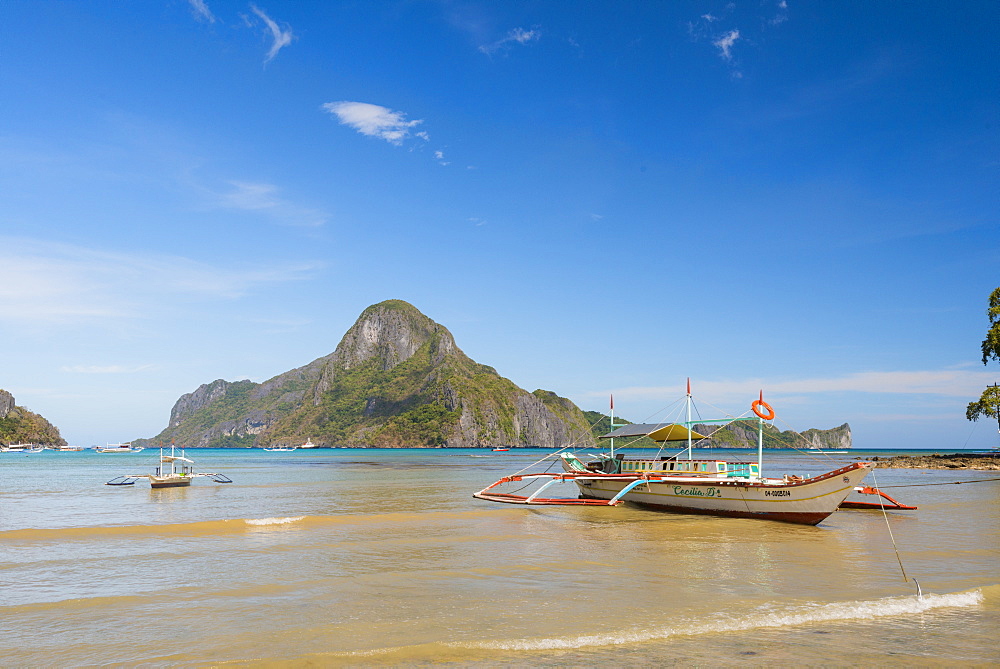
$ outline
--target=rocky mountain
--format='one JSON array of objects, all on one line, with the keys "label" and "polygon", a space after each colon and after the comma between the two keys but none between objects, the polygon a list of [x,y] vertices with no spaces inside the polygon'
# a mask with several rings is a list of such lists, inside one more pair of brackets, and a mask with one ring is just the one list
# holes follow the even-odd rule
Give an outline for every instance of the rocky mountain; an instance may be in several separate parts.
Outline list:
[{"label": "rocky mountain", "polygon": [[0,388],[0,444],[8,445],[15,443],[31,443],[41,445],[55,445],[64,446],[68,444],[61,436],[58,429],[43,417],[24,408],[16,405],[14,395]]},{"label": "rocky mountain", "polygon": [[[852,445],[852,436],[849,424],[845,423],[839,427],[828,429],[811,428],[799,433],[791,430],[781,431],[769,424],[765,424],[763,444],[765,448],[792,448],[803,449],[818,448],[822,450],[843,450],[850,449]],[[727,448],[756,448],[758,439],[757,425],[751,422],[731,424],[713,434],[717,427],[708,425],[695,425],[694,430],[703,434],[712,436],[703,442],[704,447]]]},{"label": "rocky mountain", "polygon": [[459,349],[450,332],[404,301],[390,300],[368,307],[344,336],[334,352],[262,383],[216,380],[182,396],[173,407],[167,429],[145,443],[175,443],[187,446],[235,446],[298,445],[309,439],[318,446],[385,447],[445,446],[450,447],[533,446],[551,448],[574,442],[593,446],[593,436],[580,409],[570,401],[544,389],[528,393],[487,366],[474,362]]},{"label": "rocky mountain", "polygon": [[[769,424],[765,424],[764,435],[764,448],[791,448],[804,449],[817,448],[823,450],[849,450],[853,444],[850,425],[846,423],[838,427],[830,429],[808,429],[800,433],[791,430],[781,431]],[[700,441],[696,448],[757,448],[757,427],[755,423],[741,423],[732,424],[720,430],[717,425],[700,424],[694,426],[694,430],[700,434],[711,435],[709,439]],[[598,412],[586,411],[585,416],[593,428],[595,436],[601,436],[610,432],[610,418]],[[658,444],[647,438],[637,440],[629,439],[630,447],[641,448],[659,448]],[[616,417],[616,425],[631,422],[619,417]]]}]

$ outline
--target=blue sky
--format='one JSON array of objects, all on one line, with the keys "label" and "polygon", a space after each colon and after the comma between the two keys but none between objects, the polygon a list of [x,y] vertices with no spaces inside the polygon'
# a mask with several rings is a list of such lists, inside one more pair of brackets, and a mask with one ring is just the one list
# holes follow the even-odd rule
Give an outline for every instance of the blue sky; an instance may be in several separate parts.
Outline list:
[{"label": "blue sky", "polygon": [[257,3],[198,0],[58,2],[13,0],[0,7],[4,28],[0,92],[0,386],[56,424],[71,443],[90,445],[152,436],[164,428],[175,399],[216,378],[263,380],[329,353],[364,308],[385,299],[404,299],[451,330],[463,351],[524,387],[550,389],[589,409],[604,410],[613,391],[617,412],[639,422],[675,400],[691,376],[696,398],[741,413],[762,388],[784,428],[852,426],[856,447],[966,448],[1000,445],[995,424],[966,422],[965,405],[1000,377],[1000,366],[980,364],[987,296],[1000,284],[1000,77],[996,63],[1000,15],[997,3],[861,2],[401,2]]}]

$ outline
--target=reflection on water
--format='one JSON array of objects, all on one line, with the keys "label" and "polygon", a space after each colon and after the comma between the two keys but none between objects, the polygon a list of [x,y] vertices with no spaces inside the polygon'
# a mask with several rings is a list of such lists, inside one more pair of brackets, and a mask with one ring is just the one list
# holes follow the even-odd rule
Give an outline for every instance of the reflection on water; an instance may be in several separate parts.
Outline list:
[{"label": "reflection on water", "polygon": [[[818,664],[964,664],[1000,662],[991,637],[1000,620],[998,484],[906,488],[899,496],[922,507],[918,512],[895,512],[887,516],[908,573],[919,578],[927,596],[918,600],[912,583],[903,581],[881,512],[840,511],[819,526],[657,513],[630,507],[524,507],[497,505],[470,498],[473,491],[532,460],[524,454],[472,458],[473,451],[364,452],[340,450],[297,454],[203,451],[197,461],[236,480],[226,487],[196,480],[189,488],[157,489],[103,487],[122,465],[88,453],[61,453],[15,463],[0,461],[5,486],[0,491],[0,618],[10,632],[0,639],[5,664],[194,663],[259,660],[348,664],[433,662],[464,664],[799,664],[803,656]],[[962,473],[889,470],[878,474],[881,485],[950,481]],[[59,493],[44,492],[47,480],[56,480]],[[163,641],[181,637],[180,648]]]}]

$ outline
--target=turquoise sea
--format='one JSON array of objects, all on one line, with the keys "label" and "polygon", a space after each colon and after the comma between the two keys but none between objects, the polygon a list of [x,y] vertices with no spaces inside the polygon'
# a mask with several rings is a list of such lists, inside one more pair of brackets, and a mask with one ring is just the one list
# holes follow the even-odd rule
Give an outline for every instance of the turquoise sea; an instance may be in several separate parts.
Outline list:
[{"label": "turquoise sea", "polygon": [[[200,478],[187,488],[151,490],[145,481],[122,489],[103,484],[118,475],[151,471],[158,451],[149,449],[137,454],[60,453],[0,454],[0,663],[4,666],[165,665],[175,666],[238,665],[341,666],[447,664],[466,666],[706,665],[711,666],[983,666],[1000,664],[1000,480],[1000,472],[876,469],[876,483],[918,511],[839,511],[818,526],[652,512],[632,507],[524,507],[477,501],[472,493],[546,455],[542,450],[419,449],[415,450],[322,449],[275,453],[252,449],[190,449],[198,471],[223,472],[235,482],[224,486]],[[765,475],[807,474],[830,470],[856,458],[912,452],[895,450],[824,456],[777,450],[765,453]],[[573,497],[576,487],[566,483],[557,493]],[[697,451],[696,456],[735,455],[725,451]]]}]

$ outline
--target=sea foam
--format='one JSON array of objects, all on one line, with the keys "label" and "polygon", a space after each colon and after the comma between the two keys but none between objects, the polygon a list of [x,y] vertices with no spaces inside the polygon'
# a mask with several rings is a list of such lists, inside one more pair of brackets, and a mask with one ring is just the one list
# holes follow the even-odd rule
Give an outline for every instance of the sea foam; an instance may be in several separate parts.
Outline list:
[{"label": "sea foam", "polygon": [[246,519],[245,524],[253,526],[258,526],[281,525],[293,523],[304,519],[306,516],[299,516],[297,517],[278,517],[254,519]]},{"label": "sea foam", "polygon": [[978,590],[940,595],[911,596],[862,601],[808,604],[784,607],[784,611],[775,611],[785,605],[773,604],[761,608],[769,611],[721,618],[715,615],[710,623],[694,620],[674,626],[652,629],[622,630],[618,632],[555,638],[501,640],[448,644],[461,647],[500,650],[561,650],[613,645],[631,644],[662,640],[670,637],[745,631],[756,629],[788,627],[812,623],[875,619],[886,617],[916,615],[934,609],[978,606],[985,600],[982,591]]}]

